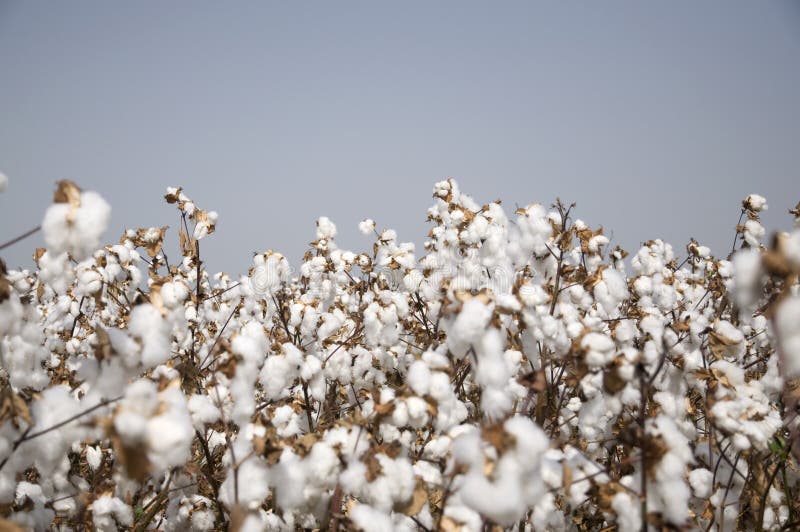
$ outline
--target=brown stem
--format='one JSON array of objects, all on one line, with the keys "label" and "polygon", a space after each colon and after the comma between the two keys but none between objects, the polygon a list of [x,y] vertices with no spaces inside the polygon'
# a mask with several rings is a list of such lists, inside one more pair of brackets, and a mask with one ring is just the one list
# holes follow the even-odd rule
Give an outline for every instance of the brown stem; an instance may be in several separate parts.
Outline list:
[{"label": "brown stem", "polygon": [[36,233],[41,230],[41,225],[34,228],[0,245],[0,250],[2,250],[13,245],[14,244]]}]

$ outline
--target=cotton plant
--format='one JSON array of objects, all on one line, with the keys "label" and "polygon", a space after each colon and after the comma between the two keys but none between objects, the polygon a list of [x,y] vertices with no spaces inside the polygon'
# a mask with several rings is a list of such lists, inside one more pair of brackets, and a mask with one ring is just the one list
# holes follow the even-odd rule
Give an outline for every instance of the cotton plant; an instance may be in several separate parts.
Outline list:
[{"label": "cotton plant", "polygon": [[797,460],[800,455],[800,294],[800,208],[792,210],[794,229],[768,238],[760,219],[767,199],[752,193],[742,202],[733,248],[718,254],[694,239],[682,250],[655,238],[630,254],[612,243],[603,230],[575,217],[575,205],[531,203],[508,213],[500,200],[480,206],[451,179],[434,185],[428,238],[420,249],[370,218],[357,225],[368,242],[363,252],[339,248],[337,224],[323,215],[308,232],[312,242],[299,265],[272,249],[256,253],[242,275],[208,272],[204,259],[204,239],[213,237],[220,216],[199,206],[179,187],[168,187],[164,199],[177,210],[178,250],[166,248],[167,227],[128,228],[114,244],[100,245],[111,211],[101,195],[61,181],[41,226],[46,246],[35,251],[33,271],[0,268],[0,525],[25,529],[296,530],[523,530],[792,529],[799,522]]}]

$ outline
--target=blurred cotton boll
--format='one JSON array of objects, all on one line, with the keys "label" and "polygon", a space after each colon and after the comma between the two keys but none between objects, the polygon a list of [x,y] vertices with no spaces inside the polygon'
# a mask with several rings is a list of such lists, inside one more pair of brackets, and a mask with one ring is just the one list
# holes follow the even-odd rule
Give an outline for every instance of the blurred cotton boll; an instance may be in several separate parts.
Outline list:
[{"label": "blurred cotton boll", "polygon": [[4,192],[7,189],[8,185],[8,181],[9,181],[7,176],[1,172],[0,173],[0,193]]},{"label": "blurred cotton boll", "polygon": [[107,202],[98,194],[92,191],[82,192],[73,182],[61,181],[54,197],[55,203],[47,209],[42,225],[47,248],[56,253],[69,252],[72,257],[79,261],[86,258],[99,247],[101,238],[107,227],[111,210]]}]

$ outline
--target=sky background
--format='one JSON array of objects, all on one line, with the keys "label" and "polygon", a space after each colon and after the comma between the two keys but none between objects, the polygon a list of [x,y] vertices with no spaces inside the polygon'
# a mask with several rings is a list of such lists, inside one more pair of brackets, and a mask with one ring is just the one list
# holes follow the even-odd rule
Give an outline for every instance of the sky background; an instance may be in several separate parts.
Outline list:
[{"label": "sky background", "polygon": [[[357,221],[369,217],[420,247],[428,230],[425,220],[434,182],[453,176],[479,203],[502,198],[508,212],[535,201],[548,205],[558,197],[577,202],[577,216],[594,226],[603,225],[613,241],[632,251],[648,238],[666,238],[681,252],[691,236],[727,255],[742,198],[755,191],[768,198],[767,228],[789,228],[788,210],[800,199],[800,4],[791,1],[555,2],[138,2],[31,2],[0,0],[0,169],[11,181],[0,201],[0,243],[40,223],[57,180],[66,178],[101,193],[112,206],[112,222],[105,240],[117,241],[124,227],[178,225],[177,212],[161,200],[166,186],[179,184],[200,207],[220,212],[218,232],[202,242],[202,255],[212,271],[246,272],[254,250],[279,249],[297,265],[307,243],[314,239],[314,219],[324,214],[338,223],[340,247],[367,249],[372,243],[357,231]],[[38,237],[1,252],[10,266],[28,265]]]}]

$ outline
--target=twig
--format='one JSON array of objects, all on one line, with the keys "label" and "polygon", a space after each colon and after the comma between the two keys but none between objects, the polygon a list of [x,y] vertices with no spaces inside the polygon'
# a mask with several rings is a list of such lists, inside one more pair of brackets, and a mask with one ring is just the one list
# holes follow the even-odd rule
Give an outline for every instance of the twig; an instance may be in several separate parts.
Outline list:
[{"label": "twig", "polygon": [[41,225],[34,228],[6,242],[0,245],[0,250],[2,250],[13,245],[14,244],[36,233],[41,230]]}]

